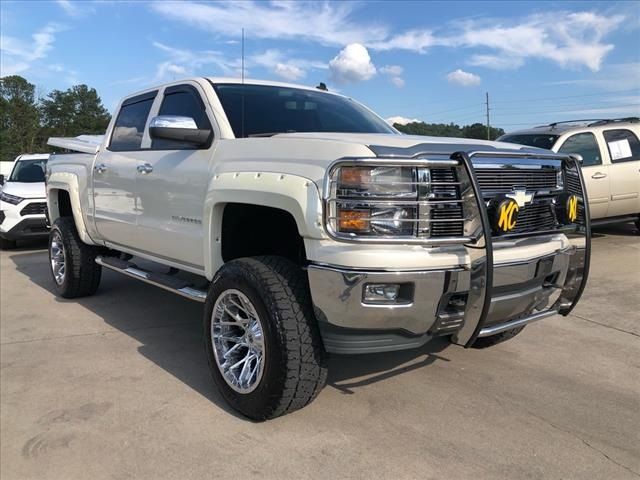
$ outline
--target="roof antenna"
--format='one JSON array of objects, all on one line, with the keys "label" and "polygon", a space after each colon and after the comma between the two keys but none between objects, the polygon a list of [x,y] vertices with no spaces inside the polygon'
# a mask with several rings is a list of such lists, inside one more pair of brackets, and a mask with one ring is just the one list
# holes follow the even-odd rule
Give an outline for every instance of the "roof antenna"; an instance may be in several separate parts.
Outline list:
[{"label": "roof antenna", "polygon": [[244,59],[245,55],[244,51],[245,47],[244,36],[244,28],[242,28],[241,47],[241,81],[242,85],[241,90],[242,91],[241,96],[241,138],[245,138],[245,102],[244,79],[245,75],[244,68]]}]

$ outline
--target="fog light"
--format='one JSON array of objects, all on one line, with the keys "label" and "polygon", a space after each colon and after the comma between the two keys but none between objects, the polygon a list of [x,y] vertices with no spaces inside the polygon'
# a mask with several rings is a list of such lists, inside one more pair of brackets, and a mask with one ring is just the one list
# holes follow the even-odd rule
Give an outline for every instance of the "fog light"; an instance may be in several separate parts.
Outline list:
[{"label": "fog light", "polygon": [[364,299],[365,303],[393,303],[398,300],[400,293],[400,284],[366,284],[364,292]]}]

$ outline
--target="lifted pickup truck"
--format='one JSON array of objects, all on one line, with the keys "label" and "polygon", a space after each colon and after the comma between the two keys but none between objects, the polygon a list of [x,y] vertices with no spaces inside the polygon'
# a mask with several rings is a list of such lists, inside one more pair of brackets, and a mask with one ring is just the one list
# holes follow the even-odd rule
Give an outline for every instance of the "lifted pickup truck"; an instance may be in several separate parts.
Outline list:
[{"label": "lifted pickup truck", "polygon": [[475,140],[406,136],[398,133],[368,109],[344,96],[306,87],[268,82],[197,78],[156,87],[123,99],[104,138],[51,138],[49,144],[85,153],[51,156],[47,174],[48,210],[52,226],[49,251],[52,276],[59,294],[67,299],[95,293],[104,267],[205,303],[204,336],[212,377],[231,406],[250,418],[267,419],[299,409],[313,400],[326,382],[326,353],[372,353],[419,347],[436,336],[446,336],[461,346],[489,346],[514,336],[528,323],[558,314],[567,315],[578,301],[587,279],[590,251],[589,215],[580,168],[571,156],[523,146]]}]

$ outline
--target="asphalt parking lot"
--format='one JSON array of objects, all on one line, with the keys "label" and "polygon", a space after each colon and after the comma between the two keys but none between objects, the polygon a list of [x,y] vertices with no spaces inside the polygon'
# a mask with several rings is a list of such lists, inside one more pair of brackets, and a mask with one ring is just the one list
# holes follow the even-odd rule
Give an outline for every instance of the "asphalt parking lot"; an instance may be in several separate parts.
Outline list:
[{"label": "asphalt parking lot", "polygon": [[640,240],[630,225],[599,230],[594,240],[591,278],[581,303],[570,317],[556,317],[531,325],[514,340],[486,350],[463,349],[438,340],[416,351],[371,356],[331,357],[329,384],[312,405],[292,415],[261,424],[242,419],[228,409],[210,381],[201,339],[201,305],[111,272],[104,272],[101,288],[96,296],[71,302],[55,298],[42,243],[0,253],[0,423],[1,479],[252,478],[388,478],[623,479],[640,477]]}]

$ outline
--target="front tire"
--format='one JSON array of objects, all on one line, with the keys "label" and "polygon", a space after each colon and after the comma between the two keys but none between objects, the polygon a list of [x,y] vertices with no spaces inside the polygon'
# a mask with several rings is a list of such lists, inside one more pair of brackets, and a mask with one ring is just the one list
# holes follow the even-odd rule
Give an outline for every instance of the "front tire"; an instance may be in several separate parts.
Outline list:
[{"label": "front tire", "polygon": [[307,405],[315,398],[326,383],[327,373],[325,354],[313,310],[307,279],[300,267],[281,257],[265,256],[232,260],[220,269],[210,287],[205,306],[204,331],[205,345],[212,377],[226,400],[233,408],[249,418],[262,421],[292,412]]},{"label": "front tire", "polygon": [[96,292],[100,282],[102,269],[95,261],[99,249],[84,243],[80,240],[72,217],[60,217],[52,225],[49,237],[49,249],[50,268],[57,293],[64,298],[74,298],[92,295]]}]

